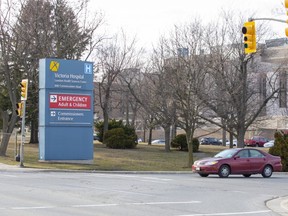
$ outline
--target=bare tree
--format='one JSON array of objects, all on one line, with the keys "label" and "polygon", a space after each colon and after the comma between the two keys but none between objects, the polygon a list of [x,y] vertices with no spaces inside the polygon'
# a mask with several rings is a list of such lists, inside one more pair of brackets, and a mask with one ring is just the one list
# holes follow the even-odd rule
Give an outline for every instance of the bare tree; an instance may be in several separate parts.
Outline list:
[{"label": "bare tree", "polygon": [[109,110],[112,103],[111,99],[113,90],[116,86],[116,84],[120,78],[120,75],[125,72],[128,68],[137,68],[139,64],[139,53],[136,48],[136,40],[134,39],[130,42],[127,37],[123,30],[121,33],[116,35],[102,44],[102,46],[97,49],[97,62],[96,69],[99,74],[101,78],[99,85],[99,98],[101,109],[102,107],[104,122],[104,132],[108,130]]},{"label": "bare tree", "polygon": [[148,145],[151,145],[153,129],[159,124],[159,122],[156,117],[158,114],[153,112],[153,108],[158,105],[157,100],[155,105],[154,103],[155,101],[150,99],[155,98],[155,87],[154,89],[155,81],[155,77],[152,71],[152,69],[148,63],[144,68],[144,64],[139,71],[137,69],[137,73],[133,73],[128,75],[121,74],[121,79],[124,85],[129,89],[130,93],[133,97],[135,99],[135,103],[140,106],[140,111],[138,115],[140,115],[143,123],[144,135],[144,141],[145,139],[145,132],[147,128],[149,130],[148,139]]},{"label": "bare tree", "polygon": [[[13,29],[11,25],[16,21],[13,18],[15,8],[12,8],[17,6],[16,2],[6,1],[5,4],[0,0],[0,65],[1,87],[1,99],[5,99],[5,103],[1,104],[0,109],[1,115],[3,122],[3,137],[1,141],[0,148],[0,156],[4,156],[6,153],[9,141],[10,138],[18,118],[17,113],[13,110],[16,110],[16,106],[17,98],[19,97],[18,93],[20,80],[23,72],[23,68],[19,67],[17,64],[13,64],[15,58],[17,59],[19,53],[17,53],[17,40],[15,40]],[[9,97],[9,103],[6,101]],[[6,106],[3,105],[6,104]]]},{"label": "bare tree", "polygon": [[165,141],[165,151],[170,151],[171,134],[170,134],[172,125],[175,125],[176,119],[176,106],[174,102],[173,97],[174,91],[169,84],[171,80],[169,68],[166,61],[170,58],[169,50],[167,50],[167,41],[164,37],[160,38],[160,39],[157,47],[153,49],[153,52],[151,56],[151,66],[145,75],[147,84],[146,89],[142,94],[142,98],[145,102],[145,109],[152,117],[157,125],[161,125],[164,129]]},{"label": "bare tree", "polygon": [[167,59],[166,70],[169,74],[170,79],[166,83],[170,89],[173,89],[173,103],[175,104],[177,115],[177,126],[183,129],[186,133],[186,138],[188,145],[188,168],[193,164],[193,153],[192,138],[193,140],[195,130],[200,127],[202,121],[198,114],[204,111],[204,103],[198,98],[196,93],[202,89],[205,80],[204,79],[206,72],[205,63],[206,57],[203,53],[204,46],[203,41],[203,33],[204,31],[203,26],[199,20],[196,19],[188,25],[176,26],[170,36],[170,43],[166,44],[166,47],[173,56]]},{"label": "bare tree", "polygon": [[[206,76],[205,91],[199,92],[198,96],[204,101],[211,111],[208,115],[201,115],[204,119],[217,125],[223,128],[232,134],[237,138],[238,147],[244,147],[244,138],[247,128],[254,122],[266,105],[268,101],[272,99],[278,91],[278,88],[275,88],[275,83],[271,82],[275,77],[271,77],[263,76],[263,68],[260,68],[260,64],[257,55],[245,55],[242,40],[242,35],[239,30],[243,24],[243,19],[236,19],[230,14],[226,14],[222,23],[218,23],[214,25],[210,25],[207,29],[205,40],[207,44],[207,56],[209,56],[207,63],[207,69],[209,72]],[[260,92],[257,83],[260,77],[266,83],[270,83],[271,92]],[[257,35],[264,34],[263,30],[260,25],[257,31]],[[222,124],[220,119],[224,120]],[[277,76],[276,72],[273,76]]]}]

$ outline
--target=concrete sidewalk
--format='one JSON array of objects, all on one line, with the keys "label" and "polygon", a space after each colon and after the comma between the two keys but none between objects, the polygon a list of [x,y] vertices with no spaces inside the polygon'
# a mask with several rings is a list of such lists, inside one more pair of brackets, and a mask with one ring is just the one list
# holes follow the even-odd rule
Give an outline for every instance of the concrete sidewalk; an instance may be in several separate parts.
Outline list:
[{"label": "concrete sidewalk", "polygon": [[20,165],[9,165],[1,163],[0,164],[0,171],[22,171],[20,172],[31,171],[29,172],[33,171],[36,172],[44,170],[42,169],[38,169],[30,168],[23,166],[25,167],[20,167]]}]

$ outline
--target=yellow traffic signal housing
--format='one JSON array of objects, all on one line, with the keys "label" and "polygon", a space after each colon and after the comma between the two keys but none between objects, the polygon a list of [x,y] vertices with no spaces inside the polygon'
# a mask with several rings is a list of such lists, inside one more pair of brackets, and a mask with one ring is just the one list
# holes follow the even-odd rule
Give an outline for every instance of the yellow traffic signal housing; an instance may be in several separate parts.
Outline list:
[{"label": "yellow traffic signal housing", "polygon": [[244,39],[243,37],[244,43],[244,50],[245,54],[254,53],[255,53],[257,49],[256,38],[256,32],[255,21],[251,21],[249,22],[245,22],[243,28],[242,27],[242,32],[244,35]]},{"label": "yellow traffic signal housing", "polygon": [[23,111],[23,103],[21,102],[22,103],[17,103],[16,106],[17,107],[16,112],[19,117],[22,117]]},{"label": "yellow traffic signal housing", "polygon": [[[288,14],[288,0],[284,0],[284,4],[286,11],[287,16]],[[285,28],[285,34],[288,38],[288,28]],[[288,20],[285,21],[288,23]]]},{"label": "yellow traffic signal housing", "polygon": [[27,100],[28,86],[28,79],[23,79],[20,84],[21,88],[21,101],[26,100]]}]

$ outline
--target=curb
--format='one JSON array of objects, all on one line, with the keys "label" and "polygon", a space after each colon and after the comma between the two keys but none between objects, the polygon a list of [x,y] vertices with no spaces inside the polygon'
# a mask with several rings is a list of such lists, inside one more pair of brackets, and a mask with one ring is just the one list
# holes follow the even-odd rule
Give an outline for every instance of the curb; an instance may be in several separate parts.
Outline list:
[{"label": "curb", "polygon": [[288,216],[288,196],[283,196],[285,197],[280,197],[270,200],[266,201],[266,206],[274,212],[275,212],[282,216]]},{"label": "curb", "polygon": [[[124,174],[184,174],[197,175],[197,173],[193,173],[192,171],[120,171],[114,170],[116,171],[110,170],[80,170],[60,169],[45,169],[35,168],[25,167],[21,167],[18,165],[9,165],[1,163],[0,164],[0,171],[4,171],[9,172],[9,171],[14,172],[12,171],[32,172],[73,172],[92,173],[99,173]],[[279,175],[288,175],[288,172],[273,172],[278,174]]]}]

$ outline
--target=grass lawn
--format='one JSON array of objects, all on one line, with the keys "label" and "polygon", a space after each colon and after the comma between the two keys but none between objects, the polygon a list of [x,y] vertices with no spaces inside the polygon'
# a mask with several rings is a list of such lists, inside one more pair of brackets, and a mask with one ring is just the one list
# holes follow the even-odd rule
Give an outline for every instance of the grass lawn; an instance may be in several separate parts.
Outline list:
[{"label": "grass lawn", "polygon": [[[38,145],[34,144],[25,144],[24,149],[24,166],[29,168],[56,169],[88,170],[111,171],[190,171],[192,168],[187,166],[188,160],[188,152],[183,152],[173,149],[169,152],[165,152],[164,145],[148,145],[145,143],[139,143],[135,149],[110,149],[101,143],[97,142],[94,142],[94,163],[89,165],[81,164],[48,163],[38,162]],[[212,155],[228,147],[203,145],[199,147],[199,152],[194,154],[194,160]],[[6,157],[0,157],[0,163],[15,165],[20,163],[15,161],[15,144],[11,143],[8,148]]]}]

